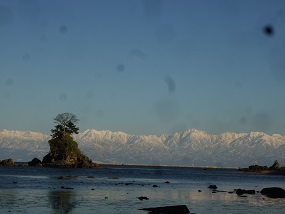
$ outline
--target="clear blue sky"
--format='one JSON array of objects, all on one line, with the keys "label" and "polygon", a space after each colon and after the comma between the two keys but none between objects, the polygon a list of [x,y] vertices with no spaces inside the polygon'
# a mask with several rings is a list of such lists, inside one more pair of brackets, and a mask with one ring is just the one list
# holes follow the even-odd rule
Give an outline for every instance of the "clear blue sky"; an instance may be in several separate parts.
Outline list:
[{"label": "clear blue sky", "polygon": [[[48,134],[53,126],[53,119],[58,113],[71,112],[78,116],[80,131],[90,129],[120,131],[132,134],[154,134],[171,133],[191,128],[203,130],[210,133],[263,131],[269,134],[278,133],[285,135],[285,0],[210,0],[206,1],[178,0],[47,0],[0,0],[0,129],[39,131]],[[273,30],[272,34],[265,34],[263,28],[269,24]]]}]

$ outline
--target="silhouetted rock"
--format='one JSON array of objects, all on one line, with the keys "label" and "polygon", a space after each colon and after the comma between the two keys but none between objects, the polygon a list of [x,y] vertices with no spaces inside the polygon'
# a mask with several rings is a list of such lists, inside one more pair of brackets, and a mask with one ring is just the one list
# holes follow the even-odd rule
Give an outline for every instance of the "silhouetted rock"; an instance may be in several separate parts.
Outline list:
[{"label": "silhouetted rock", "polygon": [[211,185],[207,187],[210,189],[217,189],[217,186],[215,185]]},{"label": "silhouetted rock", "polygon": [[31,166],[42,166],[42,164],[41,160],[37,159],[39,158],[34,158],[32,161],[28,162],[28,165]]},{"label": "silhouetted rock", "polygon": [[285,190],[281,188],[277,187],[269,187],[271,188],[266,188],[262,189],[260,193],[263,195],[266,195],[267,197],[274,198],[285,198]]},{"label": "silhouetted rock", "polygon": [[149,213],[155,213],[159,214],[157,213],[172,214],[186,214],[190,213],[190,212],[186,205],[178,205],[174,206],[166,206],[162,207],[146,208],[141,209],[139,210],[149,211]]},{"label": "silhouetted rock", "polygon": [[1,165],[4,166],[14,166],[14,160],[10,158],[8,159],[2,160]]},{"label": "silhouetted rock", "polygon": [[251,190],[237,189],[236,192],[236,194],[240,196],[244,194],[255,194],[255,190]]},{"label": "silhouetted rock", "polygon": [[136,197],[140,200],[149,200],[149,198],[144,196]]}]

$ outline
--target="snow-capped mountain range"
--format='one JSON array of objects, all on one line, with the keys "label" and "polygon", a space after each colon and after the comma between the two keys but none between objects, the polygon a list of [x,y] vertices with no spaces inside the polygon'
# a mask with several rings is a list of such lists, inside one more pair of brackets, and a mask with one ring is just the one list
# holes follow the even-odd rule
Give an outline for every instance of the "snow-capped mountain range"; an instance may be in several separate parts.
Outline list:
[{"label": "snow-capped mountain range", "polygon": [[[270,165],[277,159],[281,165],[285,163],[285,136],[277,134],[270,135],[260,132],[242,133],[238,134],[229,132],[218,135],[214,135],[194,129],[190,129],[185,131],[176,133],[172,135],[165,134],[160,136],[152,135],[132,135],[121,132],[87,130],[74,136],[75,141],[77,142],[81,151],[95,161],[111,163],[150,164],[172,165],[195,166],[223,166],[246,167],[253,164],[264,165]],[[12,158],[16,161],[29,161],[36,157],[41,159],[48,153],[49,149],[48,141],[51,136],[44,134],[35,132],[23,131],[10,131],[5,129],[0,131],[0,159]]]}]

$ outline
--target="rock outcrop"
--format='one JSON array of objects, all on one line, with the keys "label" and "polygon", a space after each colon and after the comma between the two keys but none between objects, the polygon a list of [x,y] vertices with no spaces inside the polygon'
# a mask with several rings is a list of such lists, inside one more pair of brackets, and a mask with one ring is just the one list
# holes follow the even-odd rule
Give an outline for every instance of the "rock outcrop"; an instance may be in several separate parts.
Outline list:
[{"label": "rock outcrop", "polygon": [[277,187],[269,187],[271,188],[266,188],[262,189],[260,193],[263,195],[266,195],[267,197],[274,198],[285,198],[285,190],[281,188]]},{"label": "rock outcrop", "polygon": [[93,163],[92,160],[83,154],[81,152],[78,147],[78,145],[69,134],[65,134],[64,136],[59,137],[49,140],[50,150],[48,154],[43,158],[42,164],[43,166],[54,167],[75,168],[93,168],[97,167],[97,164]]},{"label": "rock outcrop", "polygon": [[210,189],[216,190],[218,187],[215,185],[211,185],[207,187]]},{"label": "rock outcrop", "polygon": [[41,160],[37,159],[39,158],[34,158],[32,161],[28,162],[28,166],[42,166],[42,164]]},{"label": "rock outcrop", "polygon": [[7,159],[0,161],[0,165],[5,166],[14,166],[15,164],[14,165],[14,160],[10,158],[8,159]]},{"label": "rock outcrop", "polygon": [[240,171],[250,172],[253,173],[270,174],[280,174],[285,175],[285,167],[280,167],[280,166],[277,160],[275,160],[274,164],[271,166],[270,167],[266,166],[252,165],[247,168],[239,168]]},{"label": "rock outcrop", "polygon": [[255,190],[251,190],[237,189],[236,192],[236,194],[240,196],[244,194],[249,194],[254,195],[256,191]]}]

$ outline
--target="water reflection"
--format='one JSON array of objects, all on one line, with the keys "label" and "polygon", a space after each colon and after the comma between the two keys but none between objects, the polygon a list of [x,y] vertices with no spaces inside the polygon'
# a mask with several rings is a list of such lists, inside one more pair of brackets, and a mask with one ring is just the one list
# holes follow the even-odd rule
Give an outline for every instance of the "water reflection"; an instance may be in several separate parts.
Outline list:
[{"label": "water reflection", "polygon": [[[144,186],[139,185],[139,181],[135,182],[131,185],[125,185],[124,182],[118,181],[118,185],[114,185],[114,181],[99,185],[93,183],[94,191],[89,188],[83,189],[66,190],[62,189],[52,190],[44,190],[40,189],[36,190],[26,189],[1,189],[0,194],[0,213],[29,213],[33,214],[40,213],[96,213],[144,213],[137,210],[146,207],[165,206],[169,205],[184,204],[193,212],[202,214],[209,213],[245,213],[260,213],[261,210],[264,213],[283,213],[279,211],[284,209],[284,199],[271,199],[263,196],[259,193],[245,197],[240,197],[234,193],[230,194],[227,192],[220,192],[214,193],[206,187],[202,188],[198,184],[196,187],[174,182],[167,184],[163,182],[157,183],[160,188],[153,188],[152,185],[145,185],[148,183],[153,184],[156,180],[147,180]],[[149,198],[149,200],[140,201],[137,197],[144,196]],[[232,190],[232,188],[224,187],[223,190]],[[202,192],[199,192],[200,188]]]},{"label": "water reflection", "polygon": [[71,213],[72,210],[76,207],[75,198],[76,195],[75,192],[69,191],[65,191],[55,190],[57,191],[53,191],[49,192],[48,197],[49,202],[54,213]]}]

